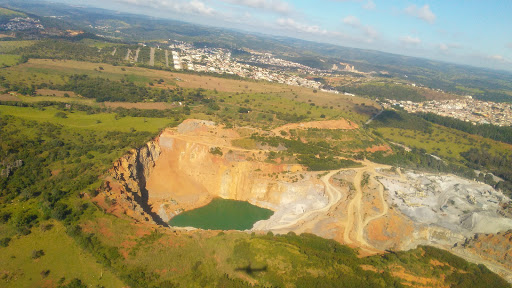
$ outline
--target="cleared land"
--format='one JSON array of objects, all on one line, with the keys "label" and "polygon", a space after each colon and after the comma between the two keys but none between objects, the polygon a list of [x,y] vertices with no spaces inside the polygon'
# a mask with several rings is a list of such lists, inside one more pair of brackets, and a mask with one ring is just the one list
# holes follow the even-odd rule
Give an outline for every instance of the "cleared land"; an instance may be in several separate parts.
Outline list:
[{"label": "cleared land", "polygon": [[0,94],[0,101],[21,101],[21,99],[14,95],[10,94]]}]

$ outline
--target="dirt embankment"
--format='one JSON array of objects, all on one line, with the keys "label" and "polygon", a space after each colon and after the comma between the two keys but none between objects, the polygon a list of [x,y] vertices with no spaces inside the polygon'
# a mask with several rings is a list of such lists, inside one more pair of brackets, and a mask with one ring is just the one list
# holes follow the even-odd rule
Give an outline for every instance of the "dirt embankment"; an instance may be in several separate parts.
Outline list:
[{"label": "dirt embankment", "polygon": [[[146,147],[133,151],[116,162],[105,185],[105,194],[115,202],[112,209],[125,214],[129,214],[139,221],[161,221],[166,222],[178,213],[205,205],[215,197],[248,201],[256,205],[277,211],[282,207],[288,205],[287,207],[300,200],[304,202],[297,211],[307,210],[311,207],[321,205],[325,201],[321,181],[305,172],[301,165],[271,163],[265,162],[267,151],[246,150],[231,146],[231,140],[240,137],[236,131],[215,126],[212,122],[197,120],[187,120],[175,129],[168,129]],[[284,217],[287,213],[278,214]]]},{"label": "dirt embankment", "polygon": [[360,127],[356,123],[343,119],[337,120],[317,121],[298,123],[292,123],[281,126],[272,130],[274,133],[278,134],[282,131],[288,132],[293,129],[307,129],[311,128],[326,129],[335,129],[348,130],[357,129]]},{"label": "dirt embankment", "polygon": [[512,271],[512,230],[494,234],[475,234],[475,236],[466,240],[462,245],[465,248],[471,252],[480,256],[484,259],[496,263],[498,263]]}]

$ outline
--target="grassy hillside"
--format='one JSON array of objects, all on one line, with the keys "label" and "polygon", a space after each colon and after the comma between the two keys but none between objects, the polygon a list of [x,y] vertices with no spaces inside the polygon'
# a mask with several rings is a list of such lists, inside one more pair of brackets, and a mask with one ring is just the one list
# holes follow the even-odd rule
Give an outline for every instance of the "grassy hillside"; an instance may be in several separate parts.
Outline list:
[{"label": "grassy hillside", "polygon": [[[429,122],[421,117],[401,111],[385,111],[374,121],[370,125],[375,135],[389,141],[395,145],[395,152],[392,156],[381,153],[369,156],[373,161],[415,169],[425,169],[435,172],[439,171],[457,174],[470,179],[477,179],[505,192],[510,195],[512,191],[512,173],[508,159],[512,159],[512,145],[487,138]],[[496,182],[490,176],[485,177],[487,173],[493,173],[504,180]],[[412,147],[412,153],[405,152]],[[481,171],[477,174],[473,169]]]},{"label": "grassy hillside", "polygon": [[[12,170],[8,178],[0,178],[0,258],[3,286],[62,285],[80,282],[87,285],[102,285],[106,287],[194,287],[217,286],[225,287],[270,286],[310,287],[327,285],[331,287],[400,287],[425,283],[463,287],[469,282],[474,287],[508,287],[507,283],[484,267],[471,264],[444,251],[426,247],[410,251],[358,259],[356,251],[333,241],[310,235],[297,236],[292,234],[282,236],[210,231],[183,232],[133,223],[127,216],[116,217],[105,213],[89,200],[101,181],[98,177],[127,149],[139,146],[156,132],[125,132],[124,125],[106,125],[99,129],[79,125],[89,117],[113,117],[113,113],[106,113],[87,115],[81,112],[68,113],[70,118],[49,119],[60,111],[48,106],[43,111],[29,107],[0,106],[1,152],[2,165],[21,159],[24,165]],[[311,130],[311,137],[324,137],[321,130]]]},{"label": "grassy hillside", "polygon": [[0,7],[0,23],[5,22],[13,18],[18,17],[24,17],[28,16],[24,13]]},{"label": "grassy hillside", "polygon": [[[0,82],[3,92],[0,96],[0,168],[3,172],[0,185],[0,286],[14,287],[27,286],[76,287],[100,286],[109,287],[339,287],[397,287],[425,285],[463,287],[510,287],[507,283],[484,267],[471,264],[444,251],[425,246],[409,251],[359,258],[357,250],[311,235],[293,235],[251,234],[232,231],[175,231],[167,228],[136,223],[126,215],[115,216],[107,213],[91,200],[106,201],[96,191],[113,162],[131,149],[142,145],[167,126],[173,126],[187,118],[213,120],[228,126],[254,126],[268,129],[295,122],[344,118],[361,125],[377,110],[377,105],[368,99],[317,92],[299,87],[170,71],[70,60],[31,59],[27,62],[0,69]],[[431,137],[454,137],[458,141],[465,136],[424,123],[416,127],[411,121],[396,121],[392,118],[384,124],[376,122],[369,130],[289,129],[277,137],[247,134],[240,146],[268,145],[287,149],[268,155],[299,162],[314,170],[353,165],[353,161],[340,158],[371,156],[373,146],[387,147],[384,133],[415,133]],[[94,48],[110,49],[111,45],[90,41],[81,44]],[[495,152],[504,148],[489,141]]]},{"label": "grassy hillside", "polygon": [[0,263],[2,267],[1,278],[2,287],[32,287],[53,286],[70,283],[74,279],[80,279],[89,285],[108,287],[121,287],[125,284],[115,275],[98,262],[89,254],[84,252],[71,237],[67,236],[65,226],[59,222],[54,220],[42,221],[38,226],[33,228],[31,234],[21,237],[14,237],[6,248],[0,248],[3,257],[0,257]]}]

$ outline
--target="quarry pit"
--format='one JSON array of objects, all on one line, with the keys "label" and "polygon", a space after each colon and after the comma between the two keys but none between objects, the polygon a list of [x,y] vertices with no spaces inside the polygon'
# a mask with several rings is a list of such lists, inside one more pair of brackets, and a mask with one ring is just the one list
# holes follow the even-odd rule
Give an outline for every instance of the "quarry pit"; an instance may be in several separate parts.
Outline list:
[{"label": "quarry pit", "polygon": [[[398,169],[388,166],[361,160],[361,167],[321,172],[308,171],[303,165],[266,161],[269,152],[263,148],[245,149],[232,145],[232,141],[260,131],[251,128],[227,129],[209,121],[199,120],[187,120],[175,128],[166,129],[155,139],[139,149],[135,149],[115,162],[105,182],[103,192],[99,197],[107,197],[113,204],[106,210],[117,215],[125,214],[138,222],[168,226],[171,219],[184,212],[208,205],[214,199],[227,199],[247,202],[255,206],[271,210],[273,214],[269,218],[255,222],[251,229],[244,229],[251,232],[296,233],[310,233],[358,248],[362,255],[381,253],[386,250],[402,250],[414,248],[418,245],[433,245],[451,250],[459,255],[467,258],[480,256],[474,254],[468,255],[454,248],[478,233],[496,233],[512,229],[512,221],[501,209],[503,203],[509,203],[510,199],[490,186],[451,175],[431,175]],[[510,270],[512,261],[505,262],[491,269],[512,281]],[[196,229],[192,227],[169,227],[173,229]],[[344,129],[355,129],[353,125]]]}]

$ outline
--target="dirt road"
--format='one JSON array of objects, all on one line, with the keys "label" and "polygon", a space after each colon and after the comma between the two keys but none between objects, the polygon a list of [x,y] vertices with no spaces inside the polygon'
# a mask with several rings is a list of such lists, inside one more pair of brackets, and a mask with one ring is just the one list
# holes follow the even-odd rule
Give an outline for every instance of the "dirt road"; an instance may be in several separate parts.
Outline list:
[{"label": "dirt road", "polygon": [[368,177],[368,181],[375,178],[374,177],[378,174],[375,169],[378,168],[390,168],[387,166],[366,161],[362,163],[366,166],[365,167],[356,169],[356,174],[353,181],[353,185],[355,189],[355,195],[350,201],[347,206],[347,217],[344,225],[343,241],[348,244],[357,244],[369,252],[375,252],[379,251],[365,241],[364,234],[364,229],[370,222],[387,214],[389,208],[384,197],[384,187],[379,182],[379,196],[382,202],[383,209],[379,214],[364,218],[364,209],[362,201],[363,191],[361,184],[364,174],[367,173]]},{"label": "dirt road", "polygon": [[138,48],[135,52],[134,62],[138,62],[139,52],[140,54],[140,48]]},{"label": "dirt road", "polygon": [[303,214],[292,222],[285,224],[277,226],[272,227],[272,230],[277,230],[289,228],[298,225],[302,222],[307,220],[313,217],[317,214],[327,214],[328,211],[341,200],[342,194],[341,192],[329,183],[330,178],[337,173],[345,169],[341,169],[339,170],[335,170],[330,172],[321,178],[321,180],[325,186],[325,190],[328,196],[329,201],[327,205],[319,209],[309,211]]},{"label": "dirt road", "polygon": [[154,47],[151,47],[150,50],[150,57],[149,64],[150,66],[154,66],[155,49]]}]

